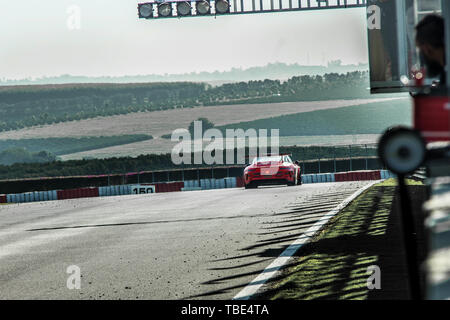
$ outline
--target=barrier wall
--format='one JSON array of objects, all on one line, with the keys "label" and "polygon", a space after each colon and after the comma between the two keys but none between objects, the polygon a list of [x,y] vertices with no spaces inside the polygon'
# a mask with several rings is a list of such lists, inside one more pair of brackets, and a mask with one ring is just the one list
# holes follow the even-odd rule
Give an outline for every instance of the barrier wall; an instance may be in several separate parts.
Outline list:
[{"label": "barrier wall", "polygon": [[[148,184],[128,185],[118,185],[99,187],[95,187],[46,191],[39,191],[14,194],[0,195],[0,203],[21,203],[41,201],[46,201],[70,199],[95,197],[118,196],[122,195],[143,194],[174,192],[196,190],[202,190],[232,188],[239,188],[244,187],[244,181],[243,177],[231,177],[218,179],[213,178],[196,180],[189,180],[182,182],[172,182]],[[317,183],[374,180],[388,179],[397,177],[394,174],[386,170],[378,170],[374,171],[361,171],[334,173],[310,174],[302,175],[302,184]]]}]

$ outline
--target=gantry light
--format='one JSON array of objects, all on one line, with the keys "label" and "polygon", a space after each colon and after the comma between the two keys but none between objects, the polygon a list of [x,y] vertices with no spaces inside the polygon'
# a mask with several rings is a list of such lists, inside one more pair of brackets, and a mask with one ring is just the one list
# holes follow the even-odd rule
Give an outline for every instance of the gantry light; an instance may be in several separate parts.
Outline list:
[{"label": "gantry light", "polygon": [[229,13],[230,11],[230,5],[228,1],[226,0],[216,0],[215,3],[215,8],[216,12],[220,14]]},{"label": "gantry light", "polygon": [[169,2],[165,2],[158,5],[158,15],[163,17],[167,17],[172,15],[172,4]]},{"label": "gantry light", "polygon": [[186,16],[191,14],[191,6],[189,2],[187,1],[183,1],[185,2],[178,2],[177,5],[177,15],[182,16]]},{"label": "gantry light", "polygon": [[[146,3],[139,4],[139,18],[151,19],[166,18],[181,18],[195,16],[228,15],[259,13],[279,12],[330,9],[340,9],[362,7],[367,7],[369,0],[336,0],[331,3],[327,0],[304,1],[300,0],[296,1],[291,1],[279,0],[279,8],[274,8],[274,0],[255,0],[249,1],[240,0],[240,6],[237,5],[238,0],[234,0],[232,5],[231,0],[146,0]],[[257,1],[260,5],[256,6]],[[211,1],[215,1],[213,5]]]},{"label": "gantry light", "polygon": [[149,18],[153,16],[153,3],[144,3],[138,5],[139,17],[142,18]]},{"label": "gantry light", "polygon": [[209,1],[204,0],[196,2],[196,6],[197,14],[201,15],[205,15],[210,13],[210,5]]}]

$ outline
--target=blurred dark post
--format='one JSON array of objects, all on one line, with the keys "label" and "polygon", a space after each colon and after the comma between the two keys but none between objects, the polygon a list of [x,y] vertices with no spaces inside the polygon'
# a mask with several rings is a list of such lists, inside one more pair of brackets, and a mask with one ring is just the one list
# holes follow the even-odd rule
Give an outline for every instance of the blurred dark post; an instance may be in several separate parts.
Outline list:
[{"label": "blurred dark post", "polygon": [[401,213],[403,225],[403,236],[406,253],[406,259],[408,270],[410,289],[411,300],[420,300],[422,297],[420,286],[420,273],[418,263],[418,249],[416,236],[417,234],[415,229],[414,218],[410,199],[405,181],[405,175],[398,175],[399,190]]}]

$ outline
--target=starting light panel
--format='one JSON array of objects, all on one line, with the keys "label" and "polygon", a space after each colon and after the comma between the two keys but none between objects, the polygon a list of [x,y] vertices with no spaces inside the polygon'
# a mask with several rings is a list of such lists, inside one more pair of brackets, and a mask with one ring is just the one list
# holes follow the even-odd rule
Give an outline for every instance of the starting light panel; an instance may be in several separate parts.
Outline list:
[{"label": "starting light panel", "polygon": [[[145,3],[139,4],[139,17],[145,19],[165,18],[176,17],[181,18],[199,16],[211,16],[222,15],[279,12],[328,9],[338,9],[360,7],[365,7],[368,0],[194,0],[190,1],[182,0],[155,0]],[[148,8],[152,8],[150,13]]]},{"label": "starting light panel", "polygon": [[367,9],[368,38],[370,71],[371,93],[390,93],[411,91],[414,87],[417,80],[421,80],[425,84],[431,84],[434,79],[427,78],[423,67],[420,62],[418,51],[415,41],[415,27],[427,14],[442,14],[441,0],[368,0]]}]

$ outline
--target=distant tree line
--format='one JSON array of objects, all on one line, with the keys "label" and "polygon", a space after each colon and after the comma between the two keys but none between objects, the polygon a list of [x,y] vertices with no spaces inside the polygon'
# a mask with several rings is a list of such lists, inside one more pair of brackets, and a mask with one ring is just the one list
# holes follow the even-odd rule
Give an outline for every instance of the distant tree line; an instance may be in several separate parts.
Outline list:
[{"label": "distant tree line", "polygon": [[32,167],[38,163],[46,163],[53,162],[57,159],[55,155],[46,151],[34,152],[30,152],[23,148],[15,148],[6,150],[0,152],[0,164],[7,166],[11,165],[15,163],[24,163],[22,164],[29,163]]},{"label": "distant tree line", "polygon": [[295,76],[284,82],[273,80],[254,81],[225,84],[215,87],[202,83],[181,82],[171,83],[125,84],[95,84],[16,86],[0,87],[0,131],[13,130],[33,126],[85,119],[101,116],[108,116],[132,113],[182,108],[191,108],[197,106],[210,106],[228,104],[257,103],[359,98],[368,96],[368,73],[358,71],[345,74],[332,73],[321,76]]}]

